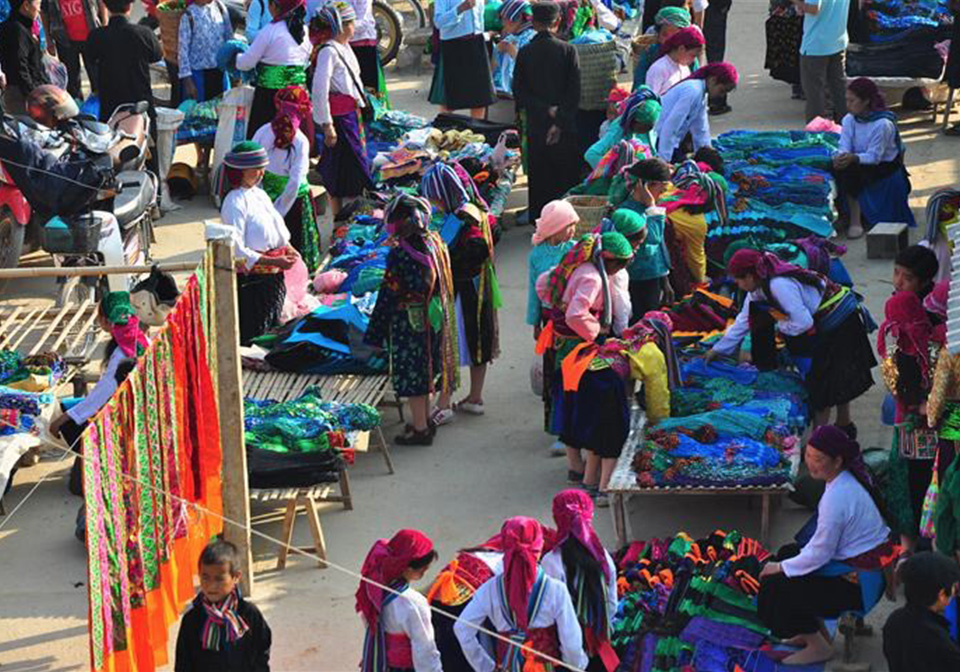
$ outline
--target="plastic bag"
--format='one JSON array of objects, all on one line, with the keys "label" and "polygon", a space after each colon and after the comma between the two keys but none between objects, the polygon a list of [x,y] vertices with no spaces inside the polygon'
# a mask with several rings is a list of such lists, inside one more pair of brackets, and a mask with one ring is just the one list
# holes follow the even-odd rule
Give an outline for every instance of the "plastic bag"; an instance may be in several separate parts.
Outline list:
[{"label": "plastic bag", "polygon": [[43,54],[42,61],[51,84],[61,89],[66,90],[68,81],[68,75],[66,66],[56,58],[48,54]]}]

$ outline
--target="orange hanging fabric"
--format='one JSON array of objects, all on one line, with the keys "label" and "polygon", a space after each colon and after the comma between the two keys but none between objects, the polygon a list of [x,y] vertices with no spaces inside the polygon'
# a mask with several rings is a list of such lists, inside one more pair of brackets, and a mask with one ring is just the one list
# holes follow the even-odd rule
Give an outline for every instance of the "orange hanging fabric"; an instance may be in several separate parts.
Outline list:
[{"label": "orange hanging fabric", "polygon": [[563,381],[563,388],[565,392],[576,392],[582,377],[596,357],[599,350],[598,346],[592,342],[584,342],[577,345],[564,359],[561,366]]}]

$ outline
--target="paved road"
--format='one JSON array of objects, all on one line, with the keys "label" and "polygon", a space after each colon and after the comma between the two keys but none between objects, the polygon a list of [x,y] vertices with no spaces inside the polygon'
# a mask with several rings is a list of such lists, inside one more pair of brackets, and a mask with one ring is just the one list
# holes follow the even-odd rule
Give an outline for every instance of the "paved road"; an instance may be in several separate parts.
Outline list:
[{"label": "paved road", "polygon": [[[532,356],[532,335],[523,322],[530,229],[509,230],[498,248],[498,269],[506,307],[500,315],[503,355],[489,371],[485,417],[463,418],[440,432],[433,448],[395,448],[396,476],[387,476],[377,455],[362,455],[351,474],[357,508],[350,513],[334,508],[322,518],[331,560],[356,572],[371,541],[403,527],[420,527],[436,539],[444,562],[459,548],[488,538],[506,517],[523,513],[549,520],[551,496],[564,486],[565,461],[547,457],[548,438],[540,431],[541,405],[529,391],[528,370]],[[9,511],[43,473],[56,473],[0,533],[0,664],[5,671],[78,670],[86,667],[86,577],[82,547],[71,536],[78,500],[65,493],[66,466],[44,464],[25,473],[6,503]],[[261,572],[256,597],[274,631],[274,670],[355,670],[363,633],[353,609],[354,578],[331,569],[319,571],[307,560],[293,559],[284,573]],[[740,89],[730,97],[735,112],[714,122],[714,133],[736,128],[801,128],[803,103],[790,100],[788,86],[770,80],[763,69],[765,0],[737,0],[730,16],[730,54],[742,75]],[[685,530],[696,536],[722,527],[758,534],[760,512],[741,497],[635,498],[630,517],[639,539]],[[927,196],[938,187],[958,183],[957,143],[938,137],[928,117],[911,116],[902,125],[915,187],[913,204],[919,220]],[[167,259],[194,258],[202,245],[202,219],[217,216],[214,208],[198,199],[163,220],[158,231],[158,256]],[[890,291],[891,263],[866,261],[863,242],[853,243],[846,260],[874,315],[882,313],[883,301]],[[426,101],[430,72],[417,75],[388,72],[394,105],[418,114],[433,114]],[[878,386],[854,406],[865,445],[889,445],[889,432],[878,425],[880,394]],[[788,505],[774,514],[772,533],[775,544],[789,540],[807,516]],[[50,285],[35,281],[11,288],[18,296],[35,296],[52,291]],[[276,550],[257,542],[256,555],[261,569],[272,568]],[[866,643],[865,658],[884,670],[878,637]],[[601,510],[596,524],[605,542],[614,541],[609,516]],[[884,603],[870,619],[880,625],[890,607]],[[260,529],[277,536],[280,527],[276,517]],[[297,532],[299,543],[310,542],[305,523]],[[396,423],[396,413],[387,411],[386,424]]]}]

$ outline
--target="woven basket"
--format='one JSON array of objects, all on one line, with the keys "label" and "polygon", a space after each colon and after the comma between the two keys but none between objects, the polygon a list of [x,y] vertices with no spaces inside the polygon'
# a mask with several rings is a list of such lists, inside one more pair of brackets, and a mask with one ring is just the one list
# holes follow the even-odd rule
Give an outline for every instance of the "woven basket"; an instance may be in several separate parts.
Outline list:
[{"label": "woven basket", "polygon": [[591,232],[599,226],[607,210],[608,204],[607,200],[604,196],[581,195],[570,195],[564,199],[572,205],[579,217],[579,221],[576,228],[576,235],[578,237]]},{"label": "woven basket", "polygon": [[575,44],[579,57],[581,92],[579,108],[585,110],[606,110],[608,93],[616,84],[616,78],[618,67],[616,46],[613,40],[599,44]]},{"label": "woven basket", "polygon": [[167,11],[162,9],[165,3],[160,4],[156,13],[159,25],[164,58],[168,63],[177,64],[179,53],[179,26],[181,18],[184,13],[183,9]]}]

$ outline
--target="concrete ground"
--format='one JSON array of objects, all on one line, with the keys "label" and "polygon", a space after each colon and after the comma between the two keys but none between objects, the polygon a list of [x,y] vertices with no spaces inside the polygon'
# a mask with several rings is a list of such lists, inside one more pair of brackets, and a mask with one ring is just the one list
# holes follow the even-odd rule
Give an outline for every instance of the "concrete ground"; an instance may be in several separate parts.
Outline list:
[{"label": "concrete ground", "polygon": [[[356,669],[364,631],[353,609],[357,572],[372,541],[403,527],[420,527],[436,540],[443,563],[459,548],[488,538],[506,517],[525,513],[549,522],[551,497],[564,486],[565,461],[547,457],[548,439],[541,430],[541,404],[529,389],[528,370],[533,354],[531,332],[523,322],[526,296],[526,260],[531,229],[509,230],[498,248],[498,269],[505,306],[500,316],[503,354],[488,373],[485,417],[459,417],[453,425],[443,428],[432,448],[394,448],[396,475],[388,476],[377,454],[362,455],[350,473],[357,507],[349,513],[334,505],[322,517],[330,561],[348,570],[318,570],[312,561],[294,556],[283,573],[272,570],[277,548],[258,540],[254,541],[258,572],[255,598],[273,629],[272,669],[337,672]],[[47,478],[16,514],[0,519],[0,669],[4,672],[61,672],[83,669],[88,663],[86,624],[87,581],[84,550],[73,537],[74,519],[80,501],[66,492],[67,462],[46,462],[21,472],[5,504],[9,514],[41,478]],[[739,0],[730,12],[728,57],[741,70],[741,88],[730,98],[735,112],[712,121],[714,134],[734,129],[802,128],[803,103],[790,100],[789,86],[771,80],[763,69],[765,0]],[[635,497],[629,511],[636,537],[642,539],[685,531],[695,536],[720,528],[759,534],[759,508],[744,497]],[[958,183],[957,141],[941,137],[927,115],[910,115],[901,121],[914,188],[911,204],[921,222],[926,200],[935,189]],[[197,198],[160,222],[156,252],[161,260],[197,259],[202,243],[202,219],[217,216],[209,202]],[[866,260],[863,241],[852,242],[845,261],[874,315],[879,315],[891,290],[892,263]],[[414,75],[388,71],[391,95],[396,107],[429,116],[434,112],[426,103],[430,72]],[[881,389],[879,384],[854,405],[863,446],[889,446],[889,431],[879,424]],[[772,545],[787,542],[809,515],[787,503],[772,516]],[[30,281],[11,286],[6,297],[50,297],[53,289],[51,281]],[[878,636],[864,641],[861,659],[871,662],[874,670],[885,670]],[[273,536],[279,536],[279,512],[259,504],[254,511],[271,519],[257,528]],[[609,513],[599,510],[595,525],[608,544],[614,541]],[[868,619],[879,627],[894,605],[882,603]],[[386,435],[396,433],[397,413],[385,411]],[[299,522],[296,543],[309,544],[307,525]]]}]

